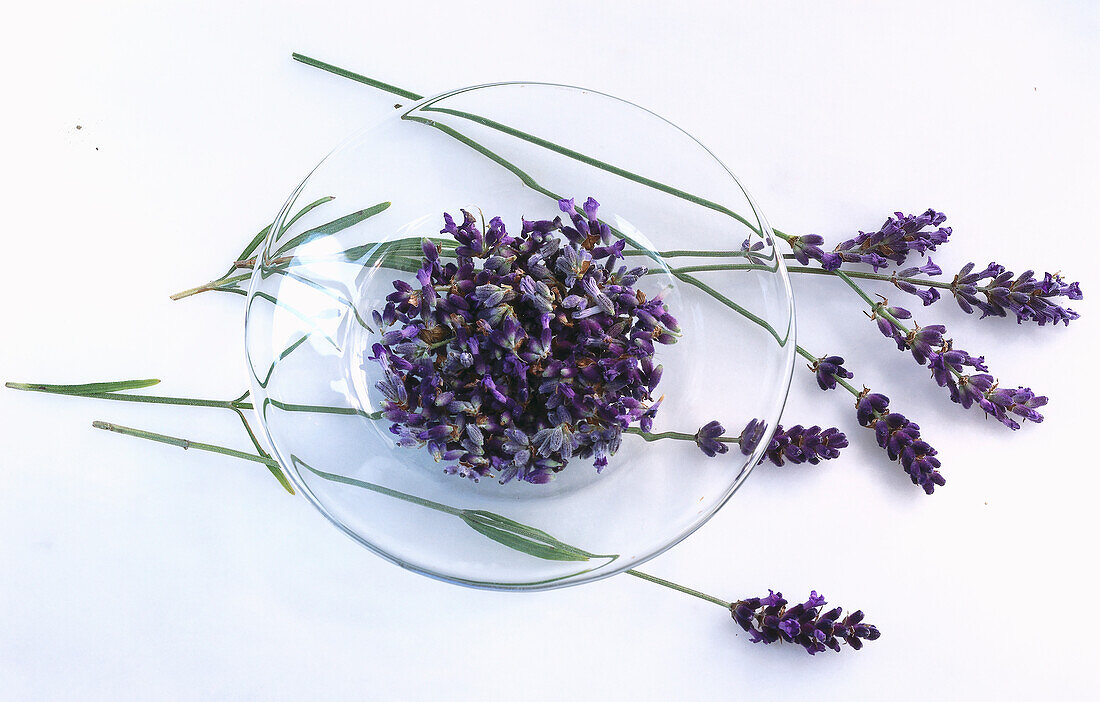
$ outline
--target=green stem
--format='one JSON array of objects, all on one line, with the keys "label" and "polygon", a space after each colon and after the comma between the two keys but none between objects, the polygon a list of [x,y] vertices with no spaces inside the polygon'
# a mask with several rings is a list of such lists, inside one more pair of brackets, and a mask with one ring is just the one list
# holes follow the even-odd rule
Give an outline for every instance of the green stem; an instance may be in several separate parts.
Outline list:
[{"label": "green stem", "polygon": [[287,403],[270,398],[266,398],[263,404],[264,409],[269,405],[281,410],[291,412],[302,412],[323,414],[344,415],[356,415],[364,417],[368,419],[375,420],[382,418],[383,412],[379,411],[368,413],[358,409],[350,407],[341,407],[310,405],[293,404]]},{"label": "green stem", "polygon": [[[636,427],[627,427],[623,432],[639,436],[643,439],[648,442],[664,439],[672,439],[696,442],[696,435],[682,432],[671,431],[667,431],[656,433],[646,432]],[[740,437],[718,437],[717,440],[726,443],[740,443]]]},{"label": "green stem", "polygon": [[[461,509],[372,483],[316,469],[292,454],[292,464],[306,469],[323,479],[370,491],[460,518],[466,525],[485,536],[507,547],[542,559],[564,561],[587,561],[593,558],[618,559],[617,555],[591,553],[562,542],[545,532],[494,513],[482,510]],[[280,469],[277,462],[269,456],[252,454],[224,447],[95,420],[92,427],[182,448],[200,450],[264,464],[273,472]]]},{"label": "green stem", "polygon": [[[899,281],[921,286],[928,286],[948,290],[952,290],[954,286],[951,282],[937,281],[924,278],[904,277],[860,271],[843,270],[839,271],[852,278],[879,281],[893,283]],[[817,268],[794,266],[789,266],[787,271],[820,275],[830,275],[835,272]],[[985,288],[978,288],[979,291],[985,291]]]},{"label": "green stem", "polygon": [[[915,330],[916,326],[912,329],[903,323],[888,311],[884,303],[877,302],[867,295],[858,284],[854,282],[847,273],[839,270],[832,272],[839,277],[869,305],[873,315],[877,315],[887,320],[905,339],[906,346],[912,348],[908,338]],[[948,371],[957,378],[963,378],[964,374],[953,366],[945,364]]]},{"label": "green stem", "polygon": [[211,400],[179,397],[124,394],[113,392],[86,392],[61,389],[65,386],[51,386],[43,384],[37,384],[6,382],[5,387],[16,390],[100,399],[130,402],[219,408],[230,409],[252,409],[252,404],[248,402]]},{"label": "green stem", "polygon": [[373,79],[369,78],[307,56],[292,52],[292,59],[351,80],[356,81],[411,100],[421,100],[425,96]]},{"label": "green stem", "polygon": [[747,226],[750,230],[759,235],[761,230],[744,217],[720,204],[605,162],[541,138],[481,116],[453,109],[434,107],[429,103],[421,108],[424,112],[437,112],[454,116],[474,122],[517,138],[623,178],[726,215]]},{"label": "green stem", "polygon": [[270,468],[278,469],[278,464],[275,459],[261,456],[221,446],[203,443],[157,433],[136,429],[102,421],[93,421],[92,426],[95,428],[179,447],[185,450],[192,449],[220,454],[232,457],[264,464]]},{"label": "green stem", "polygon": [[[253,409],[253,403],[245,401],[249,393],[245,392],[236,399],[228,401],[162,396],[127,394],[118,391],[138,387],[146,387],[160,381],[126,381],[119,383],[94,383],[78,385],[55,385],[7,382],[4,386],[18,390],[87,398],[139,403],[179,406],[205,407],[227,409],[237,415],[251,443],[261,457],[271,459],[263,448],[248,422],[243,411]],[[273,475],[291,495],[295,491],[276,463],[269,461],[266,464]]]},{"label": "green stem", "polygon": [[461,516],[464,511],[444,504],[398,491],[375,484],[319,470],[314,468],[295,456],[291,456],[291,460],[297,465],[301,466],[318,476],[326,480],[364,489],[455,516]]},{"label": "green stem", "polygon": [[732,603],[673,582],[668,580],[651,575],[634,569],[624,571],[631,575],[655,584],[681,592],[720,606],[726,609],[731,609]]},{"label": "green stem", "polygon": [[[743,258],[747,256],[747,252],[739,250],[715,250],[713,251],[701,250],[677,249],[675,250],[659,251],[655,252],[660,258],[691,257],[714,258],[721,258],[732,257]],[[623,252],[623,256],[651,256],[651,252],[644,250],[627,250]]]},{"label": "green stem", "polygon": [[763,329],[776,340],[780,346],[784,346],[789,339],[789,333],[782,337],[778,333],[769,323],[740,305],[734,302],[720,292],[691,275],[677,271],[677,269],[669,269],[676,278],[696,287],[726,306],[734,310]]}]

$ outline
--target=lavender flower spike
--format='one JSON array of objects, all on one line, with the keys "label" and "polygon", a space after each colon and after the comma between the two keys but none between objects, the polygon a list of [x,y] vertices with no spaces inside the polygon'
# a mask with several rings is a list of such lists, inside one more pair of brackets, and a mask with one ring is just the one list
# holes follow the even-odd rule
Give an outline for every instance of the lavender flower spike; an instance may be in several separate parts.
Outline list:
[{"label": "lavender flower spike", "polygon": [[[839,456],[840,450],[848,446],[847,436],[836,428],[830,428],[823,431],[817,426],[805,428],[798,424],[786,430],[779,425],[760,461],[767,459],[777,466],[781,466],[788,462],[792,464],[800,464],[806,462],[816,466],[820,461],[833,459]],[[746,456],[751,454],[759,444],[767,424],[753,418],[746,426],[739,437],[740,450]]]},{"label": "lavender flower spike", "polygon": [[970,314],[975,308],[982,312],[982,319],[989,316],[1006,317],[1010,312],[1016,316],[1018,323],[1033,321],[1040,325],[1062,323],[1066,325],[1080,317],[1078,313],[1055,302],[1056,298],[1063,297],[1069,300],[1081,300],[1083,296],[1078,283],[1066,283],[1059,274],[1046,273],[1041,280],[1035,277],[1034,272],[1029,270],[1014,278],[1014,274],[998,264],[992,262],[983,270],[974,273],[975,264],[967,263],[953,279],[950,290],[961,309]]},{"label": "lavender flower spike", "polygon": [[809,463],[816,466],[820,461],[833,459],[839,456],[840,450],[848,446],[847,436],[835,427],[822,431],[819,426],[804,427],[797,425],[785,430],[779,425],[764,456],[776,466],[783,466],[785,461],[794,464]]},{"label": "lavender flower spike", "polygon": [[920,215],[905,215],[898,211],[888,218],[879,230],[869,233],[861,232],[855,237],[843,242],[835,248],[835,252],[844,262],[870,264],[875,270],[887,266],[890,260],[900,265],[904,263],[910,251],[914,251],[921,255],[946,242],[952,231],[950,227],[940,227],[946,218],[942,213],[930,209]]},{"label": "lavender flower spike", "polygon": [[891,460],[899,461],[913,483],[920,486],[928,495],[933,494],[935,487],[945,485],[945,480],[939,472],[941,465],[936,450],[921,438],[920,427],[902,415],[889,411],[889,398],[879,393],[871,393],[866,387],[858,396],[856,402],[857,419],[861,425],[874,430],[880,447],[886,450]]},{"label": "lavender flower spike", "polygon": [[865,623],[863,612],[858,610],[842,618],[843,609],[839,607],[822,612],[827,601],[815,591],[811,591],[808,601],[789,607],[781,593],[770,591],[765,598],[756,597],[731,603],[730,609],[732,617],[750,636],[752,642],[768,644],[778,641],[800,644],[811,655],[830,649],[840,652],[842,640],[855,650],[861,649],[864,641],[872,641],[881,637],[877,627]]},{"label": "lavender flower spike", "polygon": [[871,318],[876,320],[881,331],[896,341],[899,350],[909,350],[916,361],[930,370],[932,379],[940,386],[948,388],[951,400],[966,409],[976,405],[988,415],[993,417],[1012,430],[1021,428],[1017,418],[1038,423],[1043,421],[1043,415],[1036,411],[1048,402],[1048,397],[1035,395],[1029,388],[1019,387],[1013,389],[999,388],[985,365],[984,356],[975,357],[964,350],[955,348],[952,340],[946,337],[946,328],[942,325],[931,325],[923,327],[916,325],[903,336],[901,332],[906,329],[893,321],[910,317],[908,311],[900,308],[887,307],[885,301],[876,304]]}]

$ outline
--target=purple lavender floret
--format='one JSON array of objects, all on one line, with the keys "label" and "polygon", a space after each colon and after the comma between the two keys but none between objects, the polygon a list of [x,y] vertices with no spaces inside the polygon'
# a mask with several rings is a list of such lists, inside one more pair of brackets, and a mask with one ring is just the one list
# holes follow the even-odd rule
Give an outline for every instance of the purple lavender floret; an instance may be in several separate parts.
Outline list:
[{"label": "purple lavender floret", "polygon": [[942,270],[932,259],[929,255],[923,265],[911,267],[899,270],[894,275],[905,278],[910,278],[919,274],[923,274],[932,277],[937,276],[942,274]]},{"label": "purple lavender floret", "polygon": [[919,426],[902,415],[889,410],[889,397],[864,389],[856,399],[857,419],[861,425],[874,430],[880,447],[886,450],[891,460],[899,461],[913,483],[920,486],[928,495],[933,494],[935,487],[945,485],[945,478],[938,472],[941,465],[936,450],[921,438]]},{"label": "purple lavender floret", "polygon": [[724,443],[718,440],[725,431],[722,425],[717,421],[711,421],[706,424],[697,431],[695,435],[695,440],[700,449],[709,457],[714,457],[719,454],[725,454],[728,450],[728,446]]},{"label": "purple lavender floret", "polygon": [[928,251],[935,251],[936,247],[947,242],[952,230],[941,226],[946,218],[942,213],[930,209],[920,215],[905,215],[898,211],[888,218],[879,230],[869,233],[861,232],[855,237],[843,242],[835,248],[835,252],[843,262],[869,264],[876,270],[887,266],[889,261],[893,261],[899,265],[903,264],[911,250],[923,256]]},{"label": "purple lavender floret", "polygon": [[661,400],[651,399],[663,369],[653,361],[656,343],[676,343],[680,327],[659,296],[648,298],[633,286],[647,269],[620,265],[623,241],[611,242],[608,228],[597,219],[598,203],[589,197],[578,214],[571,199],[558,204],[573,222],[524,220],[520,235],[512,236],[498,216],[482,231],[471,213],[464,211],[461,223],[445,213],[442,232],[458,242],[453,262],[441,261],[437,245],[425,239],[415,282],[398,279],[384,309],[373,314],[374,321],[387,328],[372,350],[384,376],[376,385],[382,394],[381,408],[400,446],[424,448],[450,472],[476,481],[483,476],[545,484],[574,458],[590,458],[599,472],[619,447],[623,430],[636,421],[648,432]]},{"label": "purple lavender floret", "polygon": [[796,259],[803,265],[808,264],[810,259],[818,260],[824,270],[835,270],[840,267],[842,260],[841,256],[835,253],[824,252],[819,246],[824,243],[824,238],[819,235],[812,234],[789,238],[788,242]]},{"label": "purple lavender floret", "polygon": [[953,279],[950,289],[960,308],[969,315],[976,309],[981,312],[981,319],[990,316],[1005,317],[1010,313],[1015,315],[1018,323],[1033,321],[1040,325],[1062,323],[1066,325],[1080,317],[1078,313],[1057,303],[1055,299],[1061,297],[1071,300],[1081,300],[1083,296],[1078,282],[1068,283],[1058,274],[1045,273],[1042,279],[1035,277],[1034,271],[1028,270],[1017,276],[1000,264],[990,263],[985,269],[975,272],[973,263],[967,263]]},{"label": "purple lavender floret", "polygon": [[943,335],[947,332],[944,325],[930,325],[923,328],[916,324],[914,329],[907,337],[907,344],[915,360],[922,365],[926,364],[934,348],[942,346],[944,340]]},{"label": "purple lavender floret", "polygon": [[751,263],[759,265],[766,263],[759,253],[765,248],[764,240],[759,239],[754,242],[751,239],[747,238],[742,242],[741,249],[747,260]]},{"label": "purple lavender floret", "polygon": [[822,390],[828,390],[835,389],[837,385],[837,379],[842,378],[849,379],[853,377],[852,373],[843,367],[844,360],[841,356],[828,356],[817,359],[809,368],[815,373],[818,383]]},{"label": "purple lavender floret", "polygon": [[930,287],[922,290],[909,280],[920,274],[935,276],[942,274],[942,270],[929,256],[925,264],[918,267],[910,267],[895,272],[892,276],[891,280],[896,287],[904,292],[914,295],[920,298],[925,306],[931,305],[941,298],[939,290],[935,287]]},{"label": "purple lavender floret", "polygon": [[[1020,428],[1020,424],[1014,419],[1012,415],[1037,423],[1043,421],[1043,415],[1036,410],[1049,402],[1045,396],[1036,396],[1030,388],[1020,387],[1014,389],[998,388],[994,384],[990,390],[983,393],[984,397],[978,401],[983,410],[1011,429],[1016,430]],[[989,376],[984,376],[985,379],[992,380]]]},{"label": "purple lavender floret", "polygon": [[900,320],[909,319],[913,316],[910,311],[900,307],[887,306],[885,299],[875,310],[871,317],[876,323],[878,328],[883,335],[894,340],[899,350],[904,351],[907,347],[905,338],[888,317]]},{"label": "purple lavender floret", "polygon": [[738,442],[741,453],[747,456],[752,454],[760,443],[767,428],[767,423],[755,418],[750,420],[739,436]]},{"label": "purple lavender floret", "polygon": [[[823,460],[829,460],[839,457],[840,450],[848,446],[847,436],[835,427],[823,430],[818,426],[805,427],[797,425],[785,430],[782,425],[778,425],[766,451],[760,460],[768,459],[777,466],[781,466],[788,462],[792,464],[809,463],[814,466]],[[766,428],[766,423],[754,418],[746,426],[739,437],[740,450],[745,455],[751,455],[759,444]]]},{"label": "purple lavender floret", "polygon": [[730,607],[732,617],[750,636],[751,642],[769,644],[780,641],[802,645],[811,656],[829,649],[840,652],[842,640],[855,650],[861,649],[864,641],[872,641],[881,637],[877,627],[865,623],[863,611],[857,611],[842,617],[843,610],[839,607],[822,612],[827,601],[814,590],[806,602],[790,606],[780,593],[769,590],[769,595],[763,598],[757,597],[733,602]]}]

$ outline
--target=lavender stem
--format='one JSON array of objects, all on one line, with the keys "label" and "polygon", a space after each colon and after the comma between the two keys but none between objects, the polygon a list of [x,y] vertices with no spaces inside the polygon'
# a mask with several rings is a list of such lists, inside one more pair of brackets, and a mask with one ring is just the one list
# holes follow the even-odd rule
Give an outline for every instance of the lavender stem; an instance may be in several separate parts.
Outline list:
[{"label": "lavender stem", "polygon": [[701,592],[678,584],[634,569],[631,569],[624,572],[652,583],[684,593],[717,605],[722,607],[727,610],[731,608],[731,603]]}]

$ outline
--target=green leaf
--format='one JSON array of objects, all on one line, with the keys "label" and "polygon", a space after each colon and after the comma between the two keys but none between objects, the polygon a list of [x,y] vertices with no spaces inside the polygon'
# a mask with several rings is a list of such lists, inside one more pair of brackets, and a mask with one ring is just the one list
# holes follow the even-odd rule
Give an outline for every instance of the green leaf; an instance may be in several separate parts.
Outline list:
[{"label": "green leaf", "polygon": [[15,383],[11,382],[5,383],[5,387],[18,390],[75,395],[97,394],[150,387],[159,383],[160,379],[141,379],[139,380],[130,380],[67,385]]},{"label": "green leaf", "polygon": [[[236,269],[236,261],[243,261],[249,258],[254,254],[271,230],[272,225],[269,224],[256,234],[230,267],[223,278],[230,277]],[[326,196],[315,201],[305,206],[282,227],[283,232],[296,221],[314,208],[318,206],[334,199],[332,196]]]},{"label": "green leaf", "polygon": [[[369,265],[374,262],[396,254],[406,255],[418,261],[422,260],[422,247],[423,237],[410,237],[383,242],[370,242],[347,249],[339,254],[349,261],[356,261],[368,257],[362,261],[362,265]],[[427,238],[441,248],[446,256],[448,250],[453,251],[459,245],[457,241],[435,238]]]},{"label": "green leaf", "polygon": [[266,466],[268,469],[286,491],[291,495],[296,495],[296,492],[292,485],[279,467],[270,464]]},{"label": "green leaf", "polygon": [[[243,250],[234,262],[245,260],[252,256],[271,230],[271,225],[268,225],[258,232],[255,236]],[[236,269],[235,265],[231,265],[228,271],[224,277],[230,276]]]},{"label": "green leaf", "polygon": [[592,554],[562,542],[543,531],[487,511],[481,510],[457,509],[447,505],[346,476],[329,473],[314,468],[292,454],[291,462],[324,479],[369,490],[456,516],[477,532],[511,549],[546,560],[565,561],[587,561],[593,558],[609,558],[613,560],[619,557]]},{"label": "green leaf", "polygon": [[508,547],[535,557],[547,560],[566,561],[588,561],[593,555],[564,543],[544,532],[493,513],[479,510],[465,510],[459,515],[468,526],[489,538]]},{"label": "green leaf", "polygon": [[291,227],[302,217],[313,209],[320,205],[331,201],[336,198],[332,196],[325,196],[305,206],[295,215],[282,226],[280,233],[281,234]]},{"label": "green leaf", "polygon": [[384,202],[371,207],[350,214],[301,233],[284,242],[272,256],[278,257],[288,250],[314,239],[339,232],[384,211],[390,207],[392,203]]},{"label": "green leaf", "polygon": [[292,58],[297,61],[364,84],[413,100],[421,100],[423,96],[407,90],[349,71],[313,58],[296,53],[292,53]]},{"label": "green leaf", "polygon": [[511,549],[545,560],[570,561],[588,561],[587,557],[574,555],[521,537],[500,529],[474,521],[466,520],[467,525],[487,537]]}]

